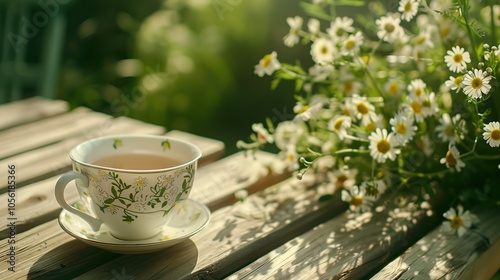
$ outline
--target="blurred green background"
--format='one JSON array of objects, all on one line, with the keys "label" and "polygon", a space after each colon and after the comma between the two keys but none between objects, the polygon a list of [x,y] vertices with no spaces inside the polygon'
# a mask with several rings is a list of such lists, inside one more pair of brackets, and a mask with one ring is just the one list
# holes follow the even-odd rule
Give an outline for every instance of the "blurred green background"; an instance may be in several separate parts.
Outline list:
[{"label": "blurred green background", "polygon": [[294,102],[294,86],[282,83],[276,92],[270,89],[271,76],[260,78],[254,74],[254,67],[264,55],[276,50],[279,58],[291,57],[287,62],[293,63],[298,56],[309,55],[309,50],[301,46],[290,48],[284,46],[282,39],[289,29],[285,18],[301,13],[299,1],[277,0],[189,0],[107,1],[88,0],[76,1],[67,8],[67,22],[57,94],[57,98],[69,101],[72,107],[85,106],[94,110],[118,116],[125,116],[164,126],[168,130],[176,129],[224,141],[229,154],[236,151],[236,140],[247,140],[251,132],[251,124],[264,121],[267,116],[277,121],[290,118]]}]

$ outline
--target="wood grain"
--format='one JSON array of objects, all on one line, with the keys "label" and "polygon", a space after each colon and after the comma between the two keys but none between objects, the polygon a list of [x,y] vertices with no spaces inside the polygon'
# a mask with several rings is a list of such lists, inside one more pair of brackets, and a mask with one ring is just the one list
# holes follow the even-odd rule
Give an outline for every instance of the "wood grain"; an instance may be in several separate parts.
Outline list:
[{"label": "wood grain", "polygon": [[[61,208],[56,201],[53,190],[59,175],[31,184],[17,190],[16,195],[17,200],[16,207],[16,215],[18,218],[16,222],[17,229],[18,234],[40,224],[56,218],[61,210]],[[190,142],[200,147],[204,155],[212,156],[220,153],[214,150],[215,145],[223,150],[218,141],[201,137],[189,137]],[[141,131],[147,131],[151,132],[147,125],[141,125],[134,127],[134,122],[131,123],[129,119],[122,119],[117,121],[122,124],[113,123],[113,132],[120,131],[122,127],[124,131],[133,131],[137,133]],[[7,204],[0,204],[0,238],[6,238],[9,230],[6,226],[9,222],[8,218]],[[227,170],[219,168],[224,166],[224,160],[218,168],[217,165],[204,171],[200,168],[202,174],[196,176],[201,178],[208,177],[219,178],[226,175]],[[78,201],[78,194],[72,181],[65,194],[67,201],[72,202]],[[0,201],[7,201],[8,195],[9,194],[5,193],[0,196]],[[177,138],[187,137],[188,133],[176,134]],[[17,166],[23,172],[34,172],[23,167]],[[216,192],[210,194],[213,198],[216,193],[221,197],[222,192]],[[254,178],[252,183],[258,180]],[[242,187],[241,184],[234,186]],[[203,171],[207,174],[204,177]],[[70,163],[68,158],[68,168]],[[231,158],[229,161],[236,160]],[[151,131],[157,131],[156,129]]]},{"label": "wood grain", "polygon": [[[16,273],[11,276],[22,278],[35,276],[46,277],[56,275],[62,279],[69,278],[95,267],[106,264],[111,260],[120,256],[114,254],[110,254],[98,249],[91,248],[87,245],[81,243],[62,231],[55,220],[50,220],[17,235],[18,242],[18,257],[21,262]],[[196,185],[191,192],[193,196],[208,202],[221,200],[221,195],[225,196],[227,192],[219,191],[234,187],[234,181],[228,179],[228,169],[222,168],[209,169],[213,164],[201,168],[196,176]],[[240,159],[237,157],[228,157],[218,161],[220,167],[235,166],[232,162]],[[265,174],[260,171],[263,167],[256,161],[251,165],[246,165],[246,169],[253,169],[250,174]],[[242,189],[257,183],[253,180],[259,180],[263,178],[252,178],[248,180],[241,181],[236,187]],[[80,254],[85,254],[85,258],[96,259],[100,262],[83,262]],[[1,256],[0,270],[5,270],[7,266],[4,260],[5,256]],[[121,269],[119,265],[106,271],[110,279],[114,269]],[[1,244],[0,251],[5,252],[8,246],[6,242]],[[191,252],[196,251],[196,246],[189,246]],[[202,192],[205,186],[213,191]],[[33,207],[34,212],[44,206]],[[143,257],[152,256],[155,254],[148,254]],[[79,246],[69,246],[75,243]],[[231,176],[238,176],[230,172]],[[203,173],[204,168],[208,170]]]},{"label": "wood grain", "polygon": [[[223,279],[236,270],[250,263],[254,260],[308,229],[346,210],[346,205],[342,203],[321,203],[317,201],[321,194],[317,190],[297,183],[297,179],[293,178],[267,188],[250,196],[245,200],[215,211],[208,227],[198,234],[191,238],[195,248],[189,251],[182,247],[169,249],[162,252],[140,256],[124,255],[91,271],[82,275],[76,279],[104,278],[109,276],[109,271],[118,268],[124,268],[127,275],[141,279]],[[187,259],[194,261],[194,265],[183,263]],[[178,254],[182,256],[181,260],[177,259]]]},{"label": "wood grain", "polygon": [[0,130],[26,123],[57,115],[65,112],[68,110],[69,106],[67,102],[60,100],[50,100],[39,97],[34,97],[32,98],[28,98],[23,100],[10,103],[0,106]]},{"label": "wood grain", "polygon": [[[292,275],[298,279],[363,279],[379,267],[398,255],[430,229],[438,224],[441,219],[440,213],[445,210],[439,207],[429,216],[430,212],[418,210],[411,206],[399,206],[395,203],[387,207],[380,207],[376,213],[366,213],[358,216],[345,214],[337,217],[323,224],[296,238],[292,239],[268,254],[261,257],[253,263],[228,277],[228,279],[249,279],[260,278],[265,279],[286,277],[288,275]],[[434,201],[440,206],[442,201]]]},{"label": "wood grain", "polygon": [[427,279],[464,279],[489,280],[500,268],[500,208],[478,210],[477,215],[481,221],[478,225],[460,238],[452,234],[442,232],[440,226],[421,239],[404,253],[386,266],[371,279],[410,279],[414,277],[419,277]]},{"label": "wood grain", "polygon": [[[0,160],[0,166],[6,166],[11,164],[15,164],[19,173],[16,179],[17,187],[19,188],[24,186],[53,176],[69,170],[71,165],[68,154],[71,149],[79,143],[92,138],[113,134],[128,133],[160,134],[164,132],[164,128],[159,126],[147,124],[134,120],[126,118],[115,118],[117,119],[106,118],[96,125],[91,127],[83,128],[76,134],[69,137],[59,139],[60,141],[49,145]],[[0,194],[5,193],[7,188],[7,181],[0,181]],[[85,112],[84,117],[93,115],[93,112]],[[22,148],[23,142],[20,142],[18,148]],[[35,133],[34,138],[40,135]],[[43,130],[38,133],[45,133]]]},{"label": "wood grain", "polygon": [[90,111],[84,108],[80,108],[71,112],[38,121],[39,122],[30,123],[5,130],[0,132],[0,145],[2,148],[0,151],[0,159],[1,159],[47,145],[58,142],[65,138],[74,136],[80,134],[82,130],[86,130],[99,126],[111,118],[110,116]]}]

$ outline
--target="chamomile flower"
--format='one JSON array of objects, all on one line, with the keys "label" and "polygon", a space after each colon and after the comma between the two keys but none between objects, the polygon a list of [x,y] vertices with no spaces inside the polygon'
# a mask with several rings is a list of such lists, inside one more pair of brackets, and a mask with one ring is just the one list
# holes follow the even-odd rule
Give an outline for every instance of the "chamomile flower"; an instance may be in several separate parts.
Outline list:
[{"label": "chamomile flower", "polygon": [[456,77],[451,76],[450,75],[449,80],[446,81],[445,84],[449,89],[454,90],[457,92],[460,90],[464,77],[463,75],[459,75]]},{"label": "chamomile flower", "polygon": [[329,177],[329,180],[334,184],[336,188],[340,189],[344,189],[348,190],[353,187],[356,183],[356,177],[359,171],[355,168],[340,168],[342,169],[337,169],[332,172]]},{"label": "chamomile flower", "polygon": [[344,55],[355,55],[359,52],[360,48],[363,43],[363,38],[362,33],[358,31],[355,35],[351,34],[342,44],[341,49],[341,53]]},{"label": "chamomile flower", "polygon": [[436,127],[437,135],[441,140],[445,142],[449,142],[450,144],[454,144],[458,142],[464,138],[464,134],[467,133],[465,121],[461,120],[461,115],[457,114],[452,119],[448,113],[444,113],[439,121],[441,123]]},{"label": "chamomile flower", "polygon": [[396,148],[397,143],[394,137],[393,133],[388,133],[386,129],[377,128],[375,132],[372,132],[368,138],[370,142],[369,146],[370,154],[376,161],[380,163],[384,163],[388,159],[395,161],[396,155],[400,153],[400,150]]},{"label": "chamomile flower", "polygon": [[474,69],[474,71],[470,70],[465,74],[463,82],[463,89],[465,94],[470,98],[477,99],[481,98],[484,94],[488,94],[491,89],[490,81],[492,77],[487,75],[487,72],[479,69]]},{"label": "chamomile flower", "polygon": [[352,96],[360,93],[360,91],[362,87],[362,83],[359,82],[359,81],[352,79],[348,80],[345,80],[340,82],[339,86],[339,90],[344,93],[345,96]]},{"label": "chamomile flower", "polygon": [[325,80],[333,74],[334,70],[334,69],[333,65],[329,64],[315,64],[315,65],[309,68],[309,73],[312,77],[313,76],[315,81],[321,81]]},{"label": "chamomile flower", "polygon": [[328,126],[329,129],[336,132],[340,140],[343,140],[344,138],[347,134],[347,129],[349,129],[351,125],[351,118],[347,116],[342,115],[338,116],[337,116],[329,121]]},{"label": "chamomile flower", "polygon": [[365,98],[367,97],[362,97],[358,95],[354,95],[352,99],[351,98],[350,106],[352,107],[352,111],[355,113],[355,117],[362,122],[363,125],[366,125],[372,122],[376,122],[378,120],[378,116],[376,115],[374,106]]},{"label": "chamomile flower", "polygon": [[341,42],[347,38],[348,34],[353,33],[355,29],[354,30],[353,23],[353,19],[348,17],[337,17],[331,24],[329,28],[326,30],[331,39],[332,39],[334,43]]},{"label": "chamomile flower", "polygon": [[313,40],[319,37],[320,31],[320,22],[319,20],[314,18],[310,18],[307,25],[308,26],[308,30],[310,34],[312,40]]},{"label": "chamomile flower", "polygon": [[427,29],[423,29],[417,36],[412,39],[412,42],[413,50],[418,53],[418,52],[422,52],[426,50],[434,47],[434,43],[432,41],[431,36],[431,32]]},{"label": "chamomile flower", "polygon": [[387,184],[382,180],[367,180],[362,182],[360,187],[364,189],[365,189],[367,195],[375,200],[376,200],[383,194],[384,194],[387,189]]},{"label": "chamomile flower", "polygon": [[257,133],[257,138],[259,142],[263,144],[266,143],[273,143],[274,140],[272,136],[264,127],[262,123],[257,123],[252,125],[252,130]]},{"label": "chamomile flower", "polygon": [[416,79],[411,81],[407,88],[410,94],[410,97],[414,99],[418,99],[423,97],[422,96],[425,94],[425,90],[427,85],[420,79]]},{"label": "chamomile flower", "polygon": [[447,50],[447,54],[444,58],[444,60],[447,66],[450,70],[450,71],[458,73],[460,72],[467,67],[467,63],[470,63],[471,61],[469,52],[465,51],[465,49],[458,46],[454,46],[456,47],[452,47],[452,50]]},{"label": "chamomile flower", "polygon": [[483,139],[492,147],[499,147],[500,145],[500,122],[494,121],[496,122],[491,122],[487,124],[485,124],[484,128]]},{"label": "chamomile flower", "polygon": [[336,50],[334,45],[332,41],[325,38],[317,38],[311,46],[311,55],[313,59],[316,63],[324,63],[333,62]]},{"label": "chamomile flower", "polygon": [[378,26],[378,30],[377,34],[378,38],[383,40],[389,43],[393,43],[395,42],[404,40],[404,31],[400,24],[400,20],[398,14],[388,14],[388,16],[384,16],[376,20],[376,25]]},{"label": "chamomile flower", "polygon": [[389,92],[391,96],[395,96],[399,95],[402,91],[404,87],[404,85],[399,79],[393,78],[387,82],[385,83],[384,88],[387,92]]},{"label": "chamomile flower", "polygon": [[391,124],[395,139],[399,145],[404,145],[408,142],[413,139],[417,127],[413,125],[413,119],[408,117],[402,112],[400,112],[390,119],[389,123]]},{"label": "chamomile flower", "polygon": [[428,117],[437,113],[438,113],[438,108],[436,99],[434,91],[429,94],[426,94],[422,95],[421,99],[422,109],[422,114],[424,117]]},{"label": "chamomile flower", "polygon": [[288,34],[284,37],[284,44],[289,47],[292,47],[298,43],[300,38],[298,34],[298,33],[302,27],[303,21],[302,17],[298,16],[293,17],[295,18],[289,17],[286,20],[289,26],[290,26],[290,30]]},{"label": "chamomile flower", "polygon": [[373,199],[367,196],[365,189],[357,186],[353,186],[349,191],[345,190],[342,190],[341,197],[342,201],[347,202],[351,211],[356,212],[364,212],[369,211],[373,202]]},{"label": "chamomile flower", "polygon": [[403,104],[403,108],[413,116],[416,122],[421,123],[419,122],[423,122],[424,118],[423,111],[423,107],[422,100],[415,98],[407,97],[407,101]]},{"label": "chamomile flower", "polygon": [[294,145],[300,136],[305,133],[305,129],[303,123],[298,123],[291,121],[283,121],[277,125],[274,135],[274,140],[277,147],[281,150],[285,150],[288,145]]},{"label": "chamomile flower", "polygon": [[465,211],[461,205],[457,205],[457,209],[451,208],[443,214],[443,217],[447,219],[447,221],[444,221],[442,225],[444,231],[451,233],[456,233],[459,237],[463,236],[468,229],[472,226],[473,218],[469,211]]},{"label": "chamomile flower", "polygon": [[255,66],[255,72],[259,77],[263,77],[266,73],[268,75],[272,75],[275,71],[281,68],[281,65],[277,58],[277,54],[274,50],[271,54],[268,54],[263,57],[259,62],[259,64]]},{"label": "chamomile flower", "polygon": [[445,158],[441,158],[440,163],[442,164],[446,164],[447,168],[455,168],[457,172],[460,172],[463,167],[465,167],[465,163],[460,159],[460,153],[457,148],[453,145],[450,145],[449,148],[448,152],[446,154]]},{"label": "chamomile flower", "polygon": [[287,166],[288,171],[294,171],[298,169],[299,168],[298,155],[296,151],[295,145],[288,145],[284,151],[285,162]]},{"label": "chamomile flower", "polygon": [[401,15],[401,19],[402,19],[409,22],[417,13],[418,11],[418,1],[414,0],[401,0],[399,4],[399,6],[398,11],[402,13]]}]

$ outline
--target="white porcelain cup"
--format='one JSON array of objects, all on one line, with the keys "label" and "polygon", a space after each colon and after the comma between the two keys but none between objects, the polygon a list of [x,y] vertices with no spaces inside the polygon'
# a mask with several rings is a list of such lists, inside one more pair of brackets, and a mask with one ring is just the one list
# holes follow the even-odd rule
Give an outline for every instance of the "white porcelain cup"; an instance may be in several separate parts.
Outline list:
[{"label": "white porcelain cup", "polygon": [[[70,151],[69,155],[73,165],[73,170],[62,175],[57,182],[55,188],[56,201],[66,210],[82,218],[91,226],[94,231],[98,231],[102,224],[106,225],[112,235],[118,238],[126,240],[138,240],[150,238],[159,233],[161,229],[176,214],[176,210],[189,197],[201,152],[196,146],[188,142],[163,136],[141,135],[115,135],[106,137],[92,139],[78,145]],[[114,157],[119,160],[122,155],[130,158],[145,156],[160,156],[176,161],[175,165],[168,164],[155,166],[152,170],[146,165],[152,161],[136,161],[133,168],[121,167],[118,161],[117,167],[102,166],[97,163],[104,158]],[[64,191],[68,183],[74,179],[80,196],[87,209],[83,212],[69,205],[64,199]]]}]

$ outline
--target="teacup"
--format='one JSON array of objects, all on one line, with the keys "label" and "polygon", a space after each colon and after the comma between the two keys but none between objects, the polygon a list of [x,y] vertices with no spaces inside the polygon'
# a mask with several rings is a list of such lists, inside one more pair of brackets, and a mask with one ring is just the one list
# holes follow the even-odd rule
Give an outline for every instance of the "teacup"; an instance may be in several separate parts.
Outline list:
[{"label": "teacup", "polygon": [[[176,213],[176,211],[189,196],[193,183],[198,160],[201,156],[201,151],[194,145],[188,142],[163,136],[141,135],[116,135],[92,139],[78,145],[70,151],[69,155],[73,165],[73,170],[62,175],[57,182],[55,188],[56,201],[66,210],[84,219],[95,231],[99,230],[102,224],[106,225],[112,235],[118,238],[126,240],[138,240],[150,238],[158,234]],[[81,211],[72,207],[65,201],[64,191],[68,183],[74,179],[80,196],[88,211]]]}]

